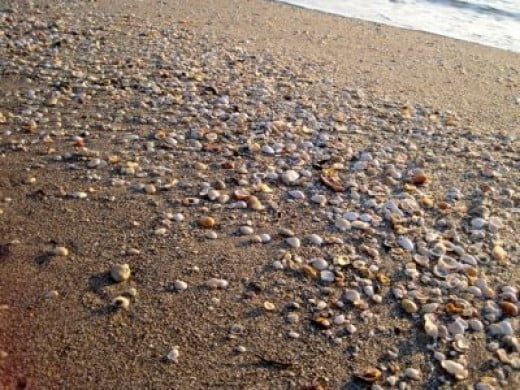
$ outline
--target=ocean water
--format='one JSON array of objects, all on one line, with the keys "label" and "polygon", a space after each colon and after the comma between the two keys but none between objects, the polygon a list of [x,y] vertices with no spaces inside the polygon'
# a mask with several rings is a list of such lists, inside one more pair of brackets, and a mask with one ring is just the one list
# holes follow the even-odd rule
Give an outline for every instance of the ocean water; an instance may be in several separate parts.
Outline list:
[{"label": "ocean water", "polygon": [[344,16],[371,21],[404,28],[423,31],[486,45],[520,53],[520,0],[351,0],[281,0],[282,2]]}]

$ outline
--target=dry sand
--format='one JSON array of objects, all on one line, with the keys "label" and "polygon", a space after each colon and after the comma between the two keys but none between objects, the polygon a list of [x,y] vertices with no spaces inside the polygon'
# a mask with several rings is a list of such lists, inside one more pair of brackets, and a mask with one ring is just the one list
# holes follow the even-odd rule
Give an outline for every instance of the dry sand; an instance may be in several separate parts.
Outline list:
[{"label": "dry sand", "polygon": [[[263,164],[265,155],[251,155],[237,147],[230,158],[219,149],[195,152],[180,138],[169,165],[180,186],[149,196],[128,185],[110,187],[108,177],[121,177],[112,169],[100,167],[101,180],[87,179],[85,164],[95,159],[76,137],[85,137],[89,150],[99,151],[101,161],[124,150],[131,156],[142,155],[141,166],[153,175],[140,181],[167,179],[153,169],[155,151],[146,150],[150,133],[167,124],[138,120],[163,115],[132,86],[128,95],[106,94],[97,80],[86,80],[107,102],[106,108],[71,99],[45,109],[45,102],[21,104],[28,89],[62,88],[52,77],[36,70],[34,74],[2,74],[1,90],[14,93],[1,101],[0,110],[8,119],[0,127],[0,327],[0,385],[9,388],[126,388],[355,389],[369,386],[354,377],[368,367],[386,366],[385,379],[393,372],[398,378],[406,367],[422,371],[418,382],[401,377],[409,388],[467,388],[485,376],[497,377],[496,388],[514,388],[519,372],[492,359],[483,336],[471,335],[472,348],[466,359],[471,371],[467,380],[458,382],[440,368],[425,345],[431,342],[422,330],[420,318],[404,314],[384,285],[384,304],[372,308],[384,321],[363,325],[357,313],[352,320],[359,332],[337,336],[315,326],[317,301],[333,302],[341,297],[341,283],[335,288],[306,279],[298,269],[273,272],[273,263],[287,247],[277,233],[282,226],[293,229],[302,238],[311,233],[339,237],[320,208],[273,197],[282,207],[261,214],[226,209],[204,201],[204,207],[184,207],[181,201],[187,196],[199,197],[200,183],[224,178],[231,192],[244,174],[213,169],[227,159],[236,164]],[[352,97],[347,122],[379,113],[387,128],[365,132],[369,124],[347,134],[356,155],[382,143],[398,148],[392,141],[414,132],[413,120],[423,126],[437,109],[441,123],[431,136],[413,138],[402,153],[430,171],[432,186],[424,190],[439,202],[451,185],[469,196],[474,188],[497,195],[499,214],[518,207],[518,135],[520,123],[520,55],[445,38],[321,14],[266,1],[99,1],[91,2],[33,2],[5,2],[0,9],[20,5],[13,17],[48,21],[60,13],[72,41],[83,43],[105,33],[102,25],[112,13],[114,25],[106,25],[107,47],[119,47],[126,56],[113,59],[108,52],[101,62],[128,66],[119,80],[132,71],[130,65],[139,66],[139,58],[129,58],[154,40],[151,58],[161,57],[161,29],[178,30],[179,51],[193,55],[202,41],[226,51],[233,72],[243,66],[246,76],[257,66],[264,78],[272,60],[277,77],[284,78],[283,66],[296,68],[299,74],[287,73],[296,87],[276,86],[280,96],[261,110],[287,113],[286,102],[307,95],[318,112],[342,106],[336,91],[349,90]],[[515,242],[515,229],[520,228],[517,213],[510,214],[502,238],[512,264],[488,269],[493,289],[508,283],[518,287],[519,246]],[[252,245],[235,231],[249,219],[257,232],[271,233],[274,243]],[[4,34],[1,38],[0,59],[19,63],[33,55],[6,43],[14,38]],[[106,273],[113,262],[130,264],[133,275],[127,283],[115,284]],[[196,222],[199,216],[213,214],[218,221],[217,240],[208,240]],[[133,287],[139,292],[127,311],[112,309],[111,298]],[[51,134],[55,144],[49,146],[38,131],[53,132],[54,109],[62,112],[63,133]],[[174,74],[186,85],[197,86],[191,69],[165,67],[164,72]],[[403,264],[391,262],[381,270],[404,286]],[[36,131],[24,119],[38,110],[52,119]],[[223,290],[208,290],[203,284],[211,277],[226,278],[231,286]],[[306,260],[319,256],[323,250],[306,244],[294,251]],[[289,302],[298,302],[300,322],[288,325]],[[59,244],[70,250],[68,257],[54,257],[47,252]],[[170,284],[177,279],[188,281],[187,291],[172,293]],[[180,346],[179,363],[163,361],[174,345]],[[178,116],[173,130],[189,134],[189,122]],[[176,225],[165,213],[182,212],[188,220]],[[127,133],[139,134],[138,147],[122,140]],[[192,163],[199,160],[209,166],[209,173],[200,172]],[[225,83],[203,90],[209,95],[229,86]],[[411,109],[410,124],[400,106],[407,101]],[[75,191],[86,191],[88,200],[72,199]],[[337,152],[338,161],[350,164],[346,151]],[[384,354],[397,346],[398,358],[394,361]],[[263,309],[264,300],[275,302],[275,312]],[[4,29],[23,38],[24,27]],[[341,245],[330,245],[330,256],[341,252]],[[163,224],[168,232],[163,237],[153,233]],[[287,338],[288,330],[298,331],[300,339]],[[277,197],[286,188],[271,183]],[[44,298],[46,292],[58,290],[58,297]],[[72,51],[71,58],[85,57],[80,50]],[[82,69],[96,73],[96,63]],[[102,51],[93,50],[92,58],[99,59]],[[160,69],[153,69],[154,77],[163,77]],[[140,179],[122,175],[135,185]],[[63,38],[59,29],[50,40]],[[474,143],[476,155],[466,156]],[[445,206],[459,211],[458,202]],[[106,125],[104,116],[118,119]],[[130,248],[138,249],[140,254],[128,254]],[[431,144],[434,155],[425,156]],[[242,344],[248,351],[235,352]],[[124,121],[135,114],[135,122]]]}]

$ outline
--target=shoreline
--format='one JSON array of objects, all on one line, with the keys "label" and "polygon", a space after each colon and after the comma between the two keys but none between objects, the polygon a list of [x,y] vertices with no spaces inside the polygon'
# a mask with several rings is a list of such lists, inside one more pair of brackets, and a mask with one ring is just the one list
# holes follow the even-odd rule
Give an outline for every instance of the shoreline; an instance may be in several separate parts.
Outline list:
[{"label": "shoreline", "polygon": [[[477,132],[481,130],[496,132],[505,131],[520,135],[520,104],[516,101],[520,96],[520,54],[419,31],[403,29],[303,8],[268,0],[249,1],[245,3],[235,0],[216,0],[202,4],[197,0],[188,7],[179,0],[158,7],[164,15],[175,15],[174,19],[185,21],[214,39],[225,37],[241,43],[246,50],[268,51],[290,62],[292,57],[321,65],[336,83],[342,83],[351,88],[361,88],[377,97],[390,101],[412,104],[425,104],[433,109],[453,111],[471,124]],[[100,10],[121,12],[123,8],[130,13],[139,9],[139,15],[157,18],[155,2],[147,0],[134,4],[134,8],[121,6],[126,2],[108,2],[103,0],[95,3]]]}]

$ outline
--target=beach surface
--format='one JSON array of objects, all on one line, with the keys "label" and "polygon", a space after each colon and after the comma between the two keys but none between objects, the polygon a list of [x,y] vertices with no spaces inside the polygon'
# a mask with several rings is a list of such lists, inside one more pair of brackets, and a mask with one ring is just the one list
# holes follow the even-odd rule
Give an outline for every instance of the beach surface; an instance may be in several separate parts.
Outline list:
[{"label": "beach surface", "polygon": [[517,388],[520,382],[519,300],[520,158],[520,55],[467,42],[304,10],[275,2],[255,0],[169,1],[5,1],[0,4],[0,317],[0,389],[76,388],[239,389]]}]

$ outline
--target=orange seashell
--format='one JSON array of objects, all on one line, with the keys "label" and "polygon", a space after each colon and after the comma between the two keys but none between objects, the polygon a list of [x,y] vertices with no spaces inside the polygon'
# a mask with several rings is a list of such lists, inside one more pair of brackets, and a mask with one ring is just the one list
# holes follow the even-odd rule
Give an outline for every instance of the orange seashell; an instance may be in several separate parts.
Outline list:
[{"label": "orange seashell", "polygon": [[199,220],[199,225],[204,228],[206,228],[208,229],[213,227],[216,223],[215,219],[211,217],[204,217]]},{"label": "orange seashell", "polygon": [[448,312],[450,314],[460,314],[464,312],[464,307],[461,305],[455,302],[451,302],[446,305],[446,312]]},{"label": "orange seashell", "polygon": [[506,301],[505,301],[500,304],[500,306],[502,311],[506,314],[510,316],[516,317],[519,313],[519,309],[517,305],[514,303]]}]

